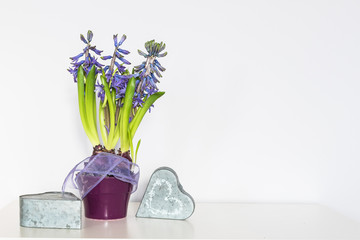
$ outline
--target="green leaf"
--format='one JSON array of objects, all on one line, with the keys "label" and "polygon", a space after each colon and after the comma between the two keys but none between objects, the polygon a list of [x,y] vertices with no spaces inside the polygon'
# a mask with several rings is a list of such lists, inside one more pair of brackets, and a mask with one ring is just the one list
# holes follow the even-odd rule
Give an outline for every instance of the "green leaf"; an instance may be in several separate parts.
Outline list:
[{"label": "green leaf", "polygon": [[78,100],[80,116],[84,130],[89,139],[93,146],[94,146],[100,143],[99,142],[93,135],[90,129],[89,128],[87,116],[86,112],[85,99],[85,86],[84,82],[85,78],[84,71],[82,66],[80,66],[78,70],[77,76],[78,96]]},{"label": "green leaf", "polygon": [[145,102],[143,105],[143,107],[139,108],[136,114],[130,124],[131,138],[133,138],[136,132],[136,131],[140,124],[145,114],[154,102],[159,98],[165,94],[165,92],[157,92],[149,97]]},{"label": "green leaf", "polygon": [[133,144],[131,140],[130,129],[128,129],[128,136],[130,140],[130,148],[131,158],[133,162],[134,160],[134,151]]},{"label": "green leaf", "polygon": [[120,129],[120,135],[121,151],[124,152],[128,151],[130,146],[129,146],[131,138],[129,140],[128,134],[129,120],[130,114],[132,107],[132,103],[135,90],[135,84],[136,80],[133,76],[128,82],[125,94],[122,112],[121,116]]},{"label": "green leaf", "polygon": [[137,161],[137,154],[140,146],[141,140],[140,138],[139,141],[138,141],[135,153],[135,164]]},{"label": "green leaf", "polygon": [[88,125],[86,119],[85,97],[84,82],[84,72],[82,67],[83,66],[79,67],[77,75],[78,96],[79,110],[82,123],[85,130],[86,132],[88,128]]},{"label": "green leaf", "polygon": [[86,116],[88,127],[91,132],[92,136],[99,142],[99,139],[97,131],[96,118],[96,109],[95,88],[95,80],[96,82],[95,66],[93,66],[86,77],[85,98]]},{"label": "green leaf", "polygon": [[[107,97],[105,94],[104,100],[102,106],[104,109],[107,103]],[[106,78],[105,73],[103,68],[102,70],[102,75],[105,79]]]}]

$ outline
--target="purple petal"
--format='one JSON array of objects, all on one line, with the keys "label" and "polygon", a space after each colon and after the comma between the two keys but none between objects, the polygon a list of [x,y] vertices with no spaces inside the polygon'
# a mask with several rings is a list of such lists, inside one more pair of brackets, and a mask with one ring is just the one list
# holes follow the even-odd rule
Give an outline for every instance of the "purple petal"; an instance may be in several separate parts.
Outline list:
[{"label": "purple petal", "polygon": [[87,76],[88,72],[89,73],[91,68],[89,67],[84,67],[84,70]]},{"label": "purple petal", "polygon": [[102,74],[102,69],[101,68],[97,68],[95,71],[96,75],[98,74]]},{"label": "purple petal", "polygon": [[159,53],[165,49],[166,45],[166,44],[161,42],[160,45],[161,46],[159,50]]},{"label": "purple petal", "polygon": [[105,76],[107,80],[108,83],[110,81],[112,77],[112,73],[110,71],[106,73]]},{"label": "purple petal", "polygon": [[154,107],[154,105],[151,105],[149,108],[149,113],[151,113],[151,107]]},{"label": "purple petal", "polygon": [[93,64],[96,64],[94,65],[100,68],[105,65],[100,64],[98,61],[95,60],[94,59]]},{"label": "purple petal", "polygon": [[154,82],[156,83],[160,82],[152,72],[151,76]]},{"label": "purple petal", "polygon": [[134,67],[136,69],[140,70],[144,68],[146,63],[144,61],[142,64]]},{"label": "purple petal", "polygon": [[167,69],[163,67],[162,67],[160,63],[156,60],[155,59],[154,63],[159,69],[160,71],[164,71]]},{"label": "purple petal", "polygon": [[71,73],[69,74],[72,74],[74,78],[74,82],[77,82],[77,70],[79,69],[75,68],[72,68],[74,69],[70,68],[67,70]]},{"label": "purple petal", "polygon": [[74,69],[72,68],[68,68],[70,69],[66,69],[72,74],[76,73],[75,72],[75,67]]},{"label": "purple petal", "polygon": [[87,39],[90,44],[91,40],[92,42],[93,34],[91,30],[88,30],[87,35]]},{"label": "purple petal", "polygon": [[116,49],[117,46],[117,36],[119,35],[115,34],[117,35],[113,35],[114,45]]},{"label": "purple petal", "polygon": [[125,59],[124,58],[120,58],[121,61],[126,64],[130,65],[131,63]]},{"label": "purple petal", "polygon": [[123,58],[124,56],[119,53],[120,52],[115,52],[116,57],[119,59]]},{"label": "purple petal", "polygon": [[153,41],[154,43],[154,40],[152,40],[147,42],[146,41],[145,46],[146,50],[150,53],[151,48],[150,50],[150,48]]},{"label": "purple petal", "polygon": [[138,50],[139,55],[143,56],[147,58],[148,56],[148,55],[140,50]]},{"label": "purple petal", "polygon": [[102,56],[101,59],[103,60],[107,60],[112,58],[112,56]]},{"label": "purple petal", "polygon": [[88,44],[88,43],[85,38],[81,33],[80,35],[80,39],[86,44]]},{"label": "purple petal", "polygon": [[72,63],[75,67],[79,67],[81,65],[86,61],[84,60],[83,60],[79,62]]},{"label": "purple petal", "polygon": [[119,47],[126,39],[126,35],[124,34],[120,40],[116,47]]},{"label": "purple petal", "polygon": [[120,51],[118,52],[122,53],[126,55],[130,53],[129,51],[122,49],[118,48],[117,51]]},{"label": "purple petal", "polygon": [[125,69],[125,67],[121,65],[117,62],[115,60],[115,64],[119,71],[120,72],[122,73]]},{"label": "purple petal", "polygon": [[165,52],[163,53],[158,55],[158,57],[165,57],[167,54],[167,52]]},{"label": "purple petal", "polygon": [[161,73],[159,71],[156,67],[153,67],[155,66],[151,64],[150,66],[153,71],[155,71],[155,72],[158,77],[162,77]]},{"label": "purple petal", "polygon": [[83,53],[81,53],[75,56],[70,58],[70,59],[74,61],[78,61],[80,57],[81,57],[85,54]]},{"label": "purple petal", "polygon": [[98,50],[97,50],[95,46],[91,47],[90,50],[92,50],[95,54],[100,55],[102,55],[100,54],[104,51]]}]

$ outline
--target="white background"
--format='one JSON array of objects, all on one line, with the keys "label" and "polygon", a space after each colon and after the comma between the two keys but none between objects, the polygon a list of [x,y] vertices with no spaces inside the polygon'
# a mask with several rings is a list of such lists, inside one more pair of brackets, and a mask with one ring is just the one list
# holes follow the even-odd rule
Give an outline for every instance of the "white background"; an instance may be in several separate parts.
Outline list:
[{"label": "white background", "polygon": [[1,112],[0,125],[1,141],[0,208],[5,206],[22,194],[59,190],[67,173],[75,164],[91,154],[92,147],[83,130],[78,112],[76,86],[67,70],[70,62],[69,57],[78,54],[84,46],[78,36],[90,29],[94,32],[93,42],[108,54],[113,51],[112,33],[125,34],[129,37],[122,46],[133,53],[126,59],[136,65],[144,59],[135,52],[143,47],[144,42],[153,39],[166,42],[169,55],[160,61],[167,69],[159,87],[167,93],[157,102],[151,114],[146,116],[135,138],[142,138],[138,162],[142,172],[139,189],[132,197],[133,201],[140,201],[150,175],[157,167],[168,166],[177,171],[183,186],[199,202],[307,202],[327,205],[349,216],[360,220],[360,155],[359,151],[360,137],[359,87],[360,63],[360,2],[355,1],[120,1],[0,1],[0,26]]}]

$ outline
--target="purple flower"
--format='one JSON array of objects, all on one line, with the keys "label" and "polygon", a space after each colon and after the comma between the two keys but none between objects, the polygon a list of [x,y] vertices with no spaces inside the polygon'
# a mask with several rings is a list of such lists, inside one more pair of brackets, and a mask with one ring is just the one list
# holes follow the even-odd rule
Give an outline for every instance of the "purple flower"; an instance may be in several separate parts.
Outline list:
[{"label": "purple flower", "polygon": [[142,107],[144,102],[141,95],[142,94],[136,93],[133,98],[133,108],[138,107],[138,106]]},{"label": "purple flower", "polygon": [[95,90],[98,94],[96,95],[102,100],[100,101],[104,101],[105,96],[105,92],[102,84],[96,84],[95,86]]},{"label": "purple flower", "polygon": [[81,53],[75,56],[70,58],[71,60],[77,62],[81,56],[82,57],[84,54],[84,52]]},{"label": "purple flower", "polygon": [[153,103],[149,108],[149,113],[151,113],[151,108],[155,108],[154,107]]},{"label": "purple flower", "polygon": [[126,60],[122,54],[126,55],[130,53],[129,51],[119,48],[126,39],[126,35],[124,34],[121,38],[119,42],[118,43],[117,36],[118,35],[114,35],[113,37],[115,49],[114,54],[116,57],[124,63],[127,64],[132,64]]},{"label": "purple flower", "polygon": [[87,35],[87,39],[90,44],[91,40],[92,42],[93,34],[91,30],[88,30]]},{"label": "purple flower", "polygon": [[166,69],[163,67],[161,65],[158,61],[158,59],[157,61],[155,58],[154,63],[159,70],[161,71],[165,71]]},{"label": "purple flower", "polygon": [[126,97],[125,96],[126,88],[122,88],[120,89],[116,89],[116,98],[119,99]]},{"label": "purple flower", "polygon": [[102,56],[101,59],[103,60],[107,60],[112,58],[112,56]]},{"label": "purple flower", "polygon": [[[164,42],[158,43],[153,40],[145,43],[145,48],[147,53],[138,50],[138,53],[142,56],[146,58],[140,65],[134,67],[131,75],[125,66],[132,64],[125,59],[124,55],[131,53],[127,50],[120,48],[126,39],[126,35],[122,35],[119,41],[118,35],[113,35],[114,49],[113,55],[100,56],[103,51],[97,49],[96,46],[91,45],[93,34],[90,30],[87,33],[86,38],[81,33],[80,38],[86,45],[82,52],[71,58],[71,66],[68,70],[73,77],[75,82],[77,81],[77,73],[80,66],[84,69],[85,74],[88,74],[91,68],[95,67],[96,74],[104,74],[109,85],[111,94],[115,92],[115,100],[117,106],[121,106],[121,99],[125,97],[126,88],[130,78],[134,77],[136,79],[135,90],[132,107],[134,108],[134,112],[136,112],[138,108],[142,107],[146,99],[158,91],[156,84],[159,82],[158,78],[162,77],[161,72],[166,70],[159,62],[157,58],[166,56],[167,52],[163,52],[165,46]],[[105,101],[105,94],[104,87],[100,81],[95,84],[95,90],[97,95],[101,101]],[[110,60],[108,65],[104,65],[98,62],[97,54],[104,61]],[[150,112],[153,105],[149,109]]]},{"label": "purple flower", "polygon": [[74,82],[78,81],[77,80],[77,70],[74,68],[70,68],[67,70],[71,73],[69,74],[72,74],[74,78]]},{"label": "purple flower", "polygon": [[75,68],[77,68],[82,65],[85,61],[86,60],[83,60],[79,62],[75,62],[71,63]]},{"label": "purple flower", "polygon": [[118,48],[117,51],[121,53],[126,55],[130,53],[129,51]]},{"label": "purple flower", "polygon": [[[105,60],[111,60],[110,65],[106,65],[103,69],[108,83],[112,82],[111,83],[111,89],[116,91],[116,99],[122,98],[125,96],[125,92],[128,80],[132,77],[128,72],[123,64],[131,64],[124,57],[122,54],[129,54],[130,52],[126,50],[119,48],[126,38],[124,34],[118,42],[118,35],[114,35],[113,38],[115,48],[112,56],[103,56],[102,59]],[[118,60],[122,61],[121,65]]]},{"label": "purple flower", "polygon": [[139,55],[143,56],[147,58],[148,56],[148,55],[140,50],[138,50]]},{"label": "purple flower", "polygon": [[123,58],[118,58],[124,63],[130,65],[131,63],[125,59]]},{"label": "purple flower", "polygon": [[91,65],[94,65],[100,68],[105,65],[100,64],[97,60],[98,59],[94,59],[96,58],[89,56],[91,57],[89,57],[91,61]]},{"label": "purple flower", "polygon": [[152,88],[146,88],[144,91],[145,95],[148,97],[149,97],[155,93],[158,92],[158,89]]},{"label": "purple flower", "polygon": [[115,60],[115,64],[119,71],[120,73],[121,71],[121,73],[125,71],[125,67],[117,62]]},{"label": "purple flower", "polygon": [[112,82],[112,87],[117,88],[126,88],[126,85],[128,81],[129,77],[129,75],[125,75],[115,74]]},{"label": "purple flower", "polygon": [[97,46],[94,46],[90,47],[90,51],[91,49],[95,54],[100,55],[102,55],[100,54],[104,51],[97,50],[96,47]]},{"label": "purple flower", "polygon": [[[77,80],[77,72],[80,66],[82,66],[86,74],[88,74],[91,68],[94,66],[96,67],[96,74],[101,73],[101,68],[104,66],[98,62],[96,58],[91,55],[91,52],[93,52],[97,55],[101,55],[102,51],[97,49],[96,50],[96,46],[91,46],[90,42],[92,41],[93,37],[93,33],[89,30],[87,33],[87,38],[85,39],[84,35],[80,34],[80,37],[81,41],[85,43],[86,45],[82,52],[75,56],[70,58],[73,61],[71,62],[72,66],[73,67],[67,70],[73,75],[75,83]],[[85,58],[81,60],[80,60],[83,56]]]},{"label": "purple flower", "polygon": [[87,40],[85,38],[81,33],[80,35],[80,39],[86,44],[88,44]]},{"label": "purple flower", "polygon": [[115,54],[116,57],[121,61],[126,64],[130,65],[132,63],[128,62],[125,58],[124,60],[124,56],[120,54],[120,53],[116,51]]},{"label": "purple flower", "polygon": [[116,49],[120,47],[118,46],[122,46],[121,45],[126,39],[126,35],[124,34],[120,40],[121,41],[117,42],[117,34],[113,36],[114,44],[114,45]]},{"label": "purple flower", "polygon": [[137,52],[142,56],[146,58],[146,61],[139,65],[134,67],[135,72],[137,73],[141,80],[139,89],[144,92],[146,88],[157,90],[156,83],[160,82],[156,77],[162,77],[161,72],[166,70],[159,62],[156,58],[166,56],[167,52],[161,53],[165,48],[166,45],[163,42],[159,43],[155,42],[155,40],[152,40],[145,43],[145,47],[147,51],[147,54],[140,50]]},{"label": "purple flower", "polygon": [[115,35],[113,35],[113,39],[115,48],[119,47],[116,45],[118,44],[117,39],[117,34]]}]

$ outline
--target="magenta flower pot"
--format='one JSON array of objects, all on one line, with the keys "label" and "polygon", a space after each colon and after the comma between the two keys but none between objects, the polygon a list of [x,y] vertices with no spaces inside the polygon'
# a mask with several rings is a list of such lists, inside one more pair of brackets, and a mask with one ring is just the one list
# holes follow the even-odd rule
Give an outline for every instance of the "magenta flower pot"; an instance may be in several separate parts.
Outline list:
[{"label": "magenta flower pot", "polygon": [[[132,191],[132,184],[125,182],[119,180],[114,177],[106,177],[97,185],[85,196],[83,200],[85,212],[85,217],[93,219],[109,220],[110,219],[118,219],[126,217],[129,199]],[[82,179],[85,183],[90,178],[96,178],[92,176],[81,176]]]}]

